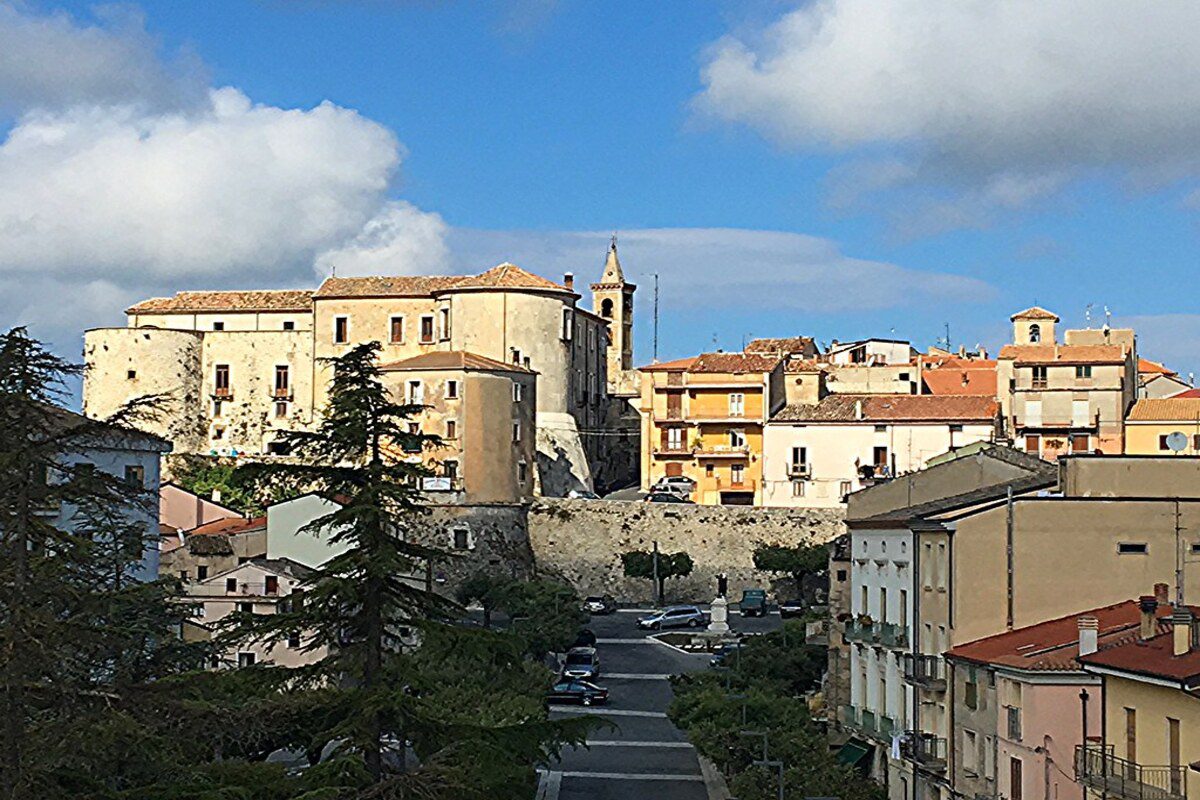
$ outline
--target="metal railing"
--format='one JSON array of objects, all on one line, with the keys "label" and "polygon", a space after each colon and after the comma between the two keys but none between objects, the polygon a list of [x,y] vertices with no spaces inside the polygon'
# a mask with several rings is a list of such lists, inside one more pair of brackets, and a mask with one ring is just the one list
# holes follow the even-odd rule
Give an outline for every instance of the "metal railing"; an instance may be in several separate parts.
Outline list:
[{"label": "metal railing", "polygon": [[1186,778],[1187,768],[1183,766],[1146,766],[1114,755],[1112,746],[1078,745],[1075,750],[1075,777],[1077,782],[1089,788],[1127,800],[1183,800],[1186,796]]},{"label": "metal railing", "polygon": [[884,646],[891,647],[908,647],[908,635],[906,627],[896,623],[885,623],[881,623],[880,641]]},{"label": "metal railing", "polygon": [[945,666],[941,656],[917,654],[905,654],[903,661],[903,676],[904,680],[914,685],[933,690],[942,691],[946,689]]},{"label": "metal railing", "polygon": [[929,770],[940,771],[946,769],[947,759],[946,739],[917,731],[909,731],[901,738],[901,753],[903,757]]},{"label": "metal railing", "polygon": [[875,623],[867,624],[856,620],[849,623],[845,626],[845,638],[847,641],[867,643],[874,642],[878,640],[880,636],[880,623]]}]

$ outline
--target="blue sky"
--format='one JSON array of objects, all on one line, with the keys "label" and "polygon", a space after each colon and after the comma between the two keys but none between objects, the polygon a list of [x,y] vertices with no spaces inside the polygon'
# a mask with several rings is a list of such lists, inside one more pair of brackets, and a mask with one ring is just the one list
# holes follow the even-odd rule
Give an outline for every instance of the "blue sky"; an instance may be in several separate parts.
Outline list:
[{"label": "blue sky", "polygon": [[313,285],[332,263],[343,273],[477,271],[507,259],[551,277],[570,269],[584,282],[599,274],[609,231],[618,230],[626,272],[639,283],[637,361],[650,359],[650,275],[659,272],[662,288],[661,357],[673,357],[712,347],[737,348],[746,335],[899,336],[925,347],[949,330],[955,344],[998,346],[1007,337],[1007,315],[1036,302],[1081,325],[1087,304],[1139,329],[1142,352],[1184,372],[1200,368],[1194,275],[1198,213],[1193,194],[1200,161],[1200,18],[1182,6],[1153,11],[1096,0],[1092,23],[1080,25],[1069,2],[1022,14],[998,4],[932,2],[598,2],[523,0],[510,5],[376,0],[146,1],[113,9],[86,2],[0,2],[0,43],[29,48],[0,68],[0,115],[9,137],[0,154],[0,316],[23,322],[71,354],[85,326],[119,323],[125,302],[185,288]]}]

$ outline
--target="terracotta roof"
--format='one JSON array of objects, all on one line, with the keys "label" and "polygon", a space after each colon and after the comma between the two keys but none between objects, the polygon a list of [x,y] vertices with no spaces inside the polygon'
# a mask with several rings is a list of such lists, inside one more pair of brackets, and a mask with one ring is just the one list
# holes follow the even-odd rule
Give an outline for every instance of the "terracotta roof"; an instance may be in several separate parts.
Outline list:
[{"label": "terracotta roof", "polygon": [[814,341],[811,337],[797,336],[799,337],[775,338],[759,338],[752,340],[744,346],[744,353],[761,353],[783,355],[810,355],[816,352]]},{"label": "terracotta roof", "polygon": [[466,351],[434,351],[379,366],[379,369],[392,371],[453,369],[462,370],[482,370],[516,372],[533,374],[533,371],[522,366],[504,362]]},{"label": "terracotta roof", "polygon": [[1015,314],[1009,319],[1012,321],[1023,319],[1050,319],[1058,322],[1059,318],[1056,314],[1038,306],[1034,306]]},{"label": "terracotta roof", "polygon": [[194,291],[180,292],[169,298],[151,298],[129,307],[125,313],[181,313],[239,311],[310,311],[313,293],[307,290],[256,290],[252,291]]},{"label": "terracotta roof", "polygon": [[[1086,656],[1081,656],[1077,659],[1081,664],[1172,681],[1176,681],[1190,688],[1200,684],[1200,648],[1193,646],[1190,652],[1179,656],[1174,655],[1173,631],[1169,628],[1148,640],[1142,640],[1135,635],[1127,636]],[[1197,609],[1189,607],[1195,617]]]},{"label": "terracotta roof", "polygon": [[[946,653],[946,657],[960,659],[977,663],[1011,667],[1024,670],[1055,670],[1078,671],[1078,618],[1085,616],[1095,617],[1098,624],[1098,640],[1101,647],[1118,643],[1139,630],[1141,614],[1138,600],[1128,600],[1123,602],[1062,617],[956,646]],[[1172,610],[1169,605],[1161,605],[1156,612],[1159,617],[1169,617]]]},{"label": "terracotta roof", "polygon": [[996,360],[983,360],[969,361],[958,359],[951,359],[934,368],[927,367],[922,370],[922,379],[927,393],[935,395],[988,395],[995,396],[997,387]]},{"label": "terracotta roof", "polygon": [[1196,398],[1200,398],[1200,389],[1192,388],[1183,391],[1174,395],[1169,399]]},{"label": "terracotta roof", "polygon": [[231,535],[265,528],[267,524],[266,515],[252,518],[241,517],[225,518],[203,524],[185,532],[185,536],[202,535]]},{"label": "terracotta roof", "polygon": [[1130,409],[1126,416],[1127,421],[1179,421],[1194,422],[1200,418],[1200,396],[1183,397],[1178,395],[1170,398],[1149,398],[1136,401]]},{"label": "terracotta roof", "polygon": [[[827,396],[815,405],[792,404],[784,407],[772,417],[772,422],[859,422],[910,421],[914,422],[993,421],[998,411],[998,404],[994,396],[884,395],[866,395],[836,394]],[[862,416],[857,416],[860,403]]]},{"label": "terracotta roof", "polygon": [[1168,368],[1163,364],[1139,357],[1137,369],[1140,374],[1153,374],[1176,375],[1176,372]]},{"label": "terracotta roof", "polygon": [[1118,345],[1005,345],[1001,350],[999,356],[1000,360],[1013,360],[1017,365],[1044,364],[1114,364],[1124,362],[1126,354],[1124,348]]},{"label": "terracotta roof", "polygon": [[313,295],[314,298],[344,297],[416,297],[429,296],[436,292],[449,288],[467,279],[468,276],[373,276],[369,277],[328,277]]},{"label": "terracotta roof", "polygon": [[737,374],[770,372],[783,360],[781,356],[755,353],[732,352],[728,353],[717,352],[700,354],[688,369],[688,373],[724,373]]},{"label": "terracotta roof", "polygon": [[571,292],[566,287],[537,275],[511,263],[506,262],[490,269],[476,276],[469,276],[454,284],[453,289],[496,288],[520,288],[546,290],[562,292]]},{"label": "terracotta roof", "polygon": [[806,359],[790,358],[785,362],[784,369],[785,373],[801,373],[827,370],[831,367],[827,362],[824,362],[817,358]]},{"label": "terracotta roof", "polygon": [[653,363],[640,367],[639,371],[647,372],[660,371],[684,371],[691,367],[698,358],[693,356],[664,362]]}]

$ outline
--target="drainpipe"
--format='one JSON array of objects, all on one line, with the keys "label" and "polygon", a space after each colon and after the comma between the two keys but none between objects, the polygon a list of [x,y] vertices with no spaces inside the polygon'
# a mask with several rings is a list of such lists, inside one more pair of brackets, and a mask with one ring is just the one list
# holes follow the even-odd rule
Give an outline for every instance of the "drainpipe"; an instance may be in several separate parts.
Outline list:
[{"label": "drainpipe", "polygon": [[1006,630],[1013,630],[1014,624],[1014,510],[1012,485],[1006,490],[1006,558],[1007,562],[1006,581],[1007,590],[1006,595]]},{"label": "drainpipe", "polygon": [[[1081,727],[1082,735],[1081,739],[1083,747],[1083,757],[1086,761],[1086,754],[1088,735],[1088,708],[1089,694],[1085,687],[1080,692],[1079,696],[1081,707]],[[1081,800],[1088,800],[1087,795],[1087,789],[1081,785]]]}]

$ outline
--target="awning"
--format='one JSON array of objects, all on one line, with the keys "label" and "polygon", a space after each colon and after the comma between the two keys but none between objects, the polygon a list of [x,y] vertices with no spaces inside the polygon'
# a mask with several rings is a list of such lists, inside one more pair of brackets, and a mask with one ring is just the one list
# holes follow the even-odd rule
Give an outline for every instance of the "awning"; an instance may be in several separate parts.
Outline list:
[{"label": "awning", "polygon": [[871,751],[872,745],[863,742],[853,738],[842,745],[837,754],[836,759],[839,764],[853,767],[858,765]]}]

